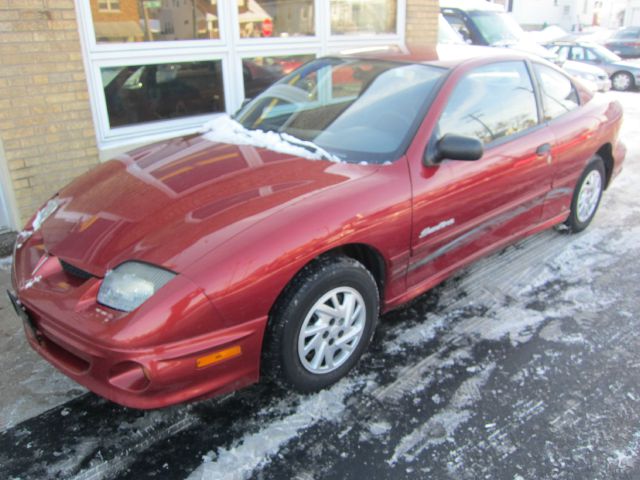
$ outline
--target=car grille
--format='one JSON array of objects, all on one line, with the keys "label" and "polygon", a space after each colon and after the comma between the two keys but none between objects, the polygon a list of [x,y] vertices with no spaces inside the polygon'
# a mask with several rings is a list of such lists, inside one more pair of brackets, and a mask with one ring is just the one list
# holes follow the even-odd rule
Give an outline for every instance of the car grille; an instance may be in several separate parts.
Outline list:
[{"label": "car grille", "polygon": [[70,264],[60,259],[59,260],[60,264],[65,272],[70,275],[81,279],[86,280],[94,277],[92,274]]}]

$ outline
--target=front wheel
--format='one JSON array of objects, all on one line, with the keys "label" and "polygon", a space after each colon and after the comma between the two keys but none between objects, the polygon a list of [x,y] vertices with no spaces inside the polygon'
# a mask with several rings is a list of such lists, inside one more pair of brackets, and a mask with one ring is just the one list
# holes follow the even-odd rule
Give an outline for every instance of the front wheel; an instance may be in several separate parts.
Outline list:
[{"label": "front wheel", "polygon": [[585,229],[591,222],[598,208],[605,184],[605,175],[604,162],[599,156],[595,156],[591,162],[586,168],[580,177],[575,188],[571,204],[571,211],[569,216],[565,223],[574,234]]},{"label": "front wheel", "polygon": [[262,373],[269,378],[303,393],[317,391],[336,382],[353,368],[369,344],[374,332],[379,313],[379,295],[375,280],[369,271],[359,262],[347,257],[329,257],[316,260],[302,270],[287,288],[275,307],[270,318],[263,351]]},{"label": "front wheel", "polygon": [[619,91],[625,91],[629,90],[634,87],[634,79],[632,75],[628,72],[617,72],[612,76],[611,80],[613,89]]}]

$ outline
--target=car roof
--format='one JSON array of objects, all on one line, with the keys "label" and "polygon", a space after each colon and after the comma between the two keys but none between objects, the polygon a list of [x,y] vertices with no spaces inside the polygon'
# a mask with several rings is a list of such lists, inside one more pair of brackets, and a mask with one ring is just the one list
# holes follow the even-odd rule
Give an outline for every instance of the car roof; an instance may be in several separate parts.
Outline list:
[{"label": "car roof", "polygon": [[504,48],[451,44],[439,44],[434,47],[408,49],[404,51],[387,49],[343,52],[342,56],[410,63],[418,63],[432,65],[445,68],[453,68],[462,64],[484,58],[488,63],[495,59],[510,60],[516,60],[533,59],[547,63],[544,59],[520,51]]}]

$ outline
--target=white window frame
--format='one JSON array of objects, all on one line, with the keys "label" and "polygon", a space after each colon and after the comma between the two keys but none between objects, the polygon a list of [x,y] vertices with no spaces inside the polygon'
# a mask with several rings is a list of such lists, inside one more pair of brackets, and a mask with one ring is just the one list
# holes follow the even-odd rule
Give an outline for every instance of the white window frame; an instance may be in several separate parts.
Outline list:
[{"label": "white window frame", "polygon": [[101,159],[109,158],[113,154],[144,143],[195,132],[207,120],[216,114],[209,114],[110,128],[100,70],[104,67],[130,65],[139,65],[216,60],[222,61],[222,73],[225,104],[227,113],[235,112],[241,105],[244,97],[244,85],[242,62],[244,58],[312,54],[318,56],[338,53],[345,50],[391,45],[405,46],[406,0],[397,0],[396,34],[332,35],[330,21],[330,0],[314,0],[315,35],[306,37],[250,38],[240,38],[237,3],[233,1],[217,1],[220,35],[218,39],[209,39],[102,44],[96,41],[90,5],[87,0],[75,0],[79,31],[97,143]]}]

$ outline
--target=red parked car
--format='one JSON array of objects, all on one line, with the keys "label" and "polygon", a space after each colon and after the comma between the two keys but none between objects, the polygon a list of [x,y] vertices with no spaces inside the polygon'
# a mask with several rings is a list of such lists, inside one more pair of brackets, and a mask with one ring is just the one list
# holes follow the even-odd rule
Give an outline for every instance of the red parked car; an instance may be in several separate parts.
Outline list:
[{"label": "red parked car", "polygon": [[337,381],[351,370],[370,343],[380,314],[405,304],[477,258],[534,233],[562,223],[576,233],[591,223],[603,191],[620,170],[626,150],[617,138],[623,113],[620,104],[590,93],[550,63],[511,52],[453,47],[454,53],[321,58],[304,65],[247,104],[233,119],[218,118],[204,133],[146,146],[101,165],[60,190],[28,223],[16,246],[13,271],[14,304],[24,322],[29,344],[58,369],[99,395],[132,408],[152,408],[229,392],[266,376],[302,392],[316,391]]}]

